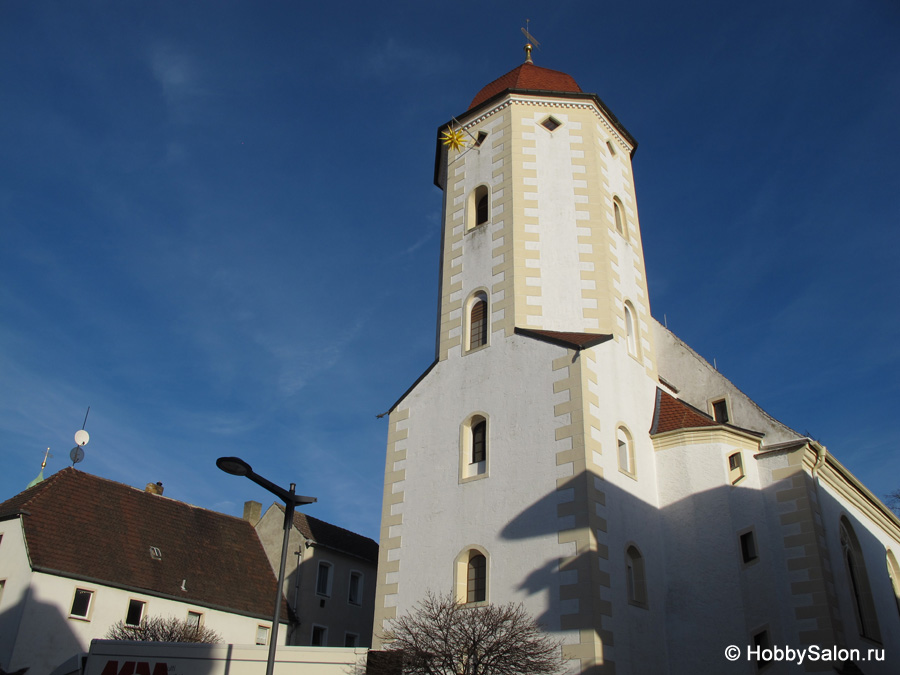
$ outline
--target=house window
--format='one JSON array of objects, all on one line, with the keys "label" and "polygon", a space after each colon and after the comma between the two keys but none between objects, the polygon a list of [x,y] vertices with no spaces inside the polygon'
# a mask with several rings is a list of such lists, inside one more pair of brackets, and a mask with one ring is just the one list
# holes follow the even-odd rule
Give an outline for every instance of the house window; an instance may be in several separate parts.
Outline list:
[{"label": "house window", "polygon": [[346,632],[344,639],[344,647],[354,648],[359,646],[359,635],[354,633]]},{"label": "house window", "polygon": [[255,645],[268,645],[269,627],[262,625],[258,625],[256,631]]},{"label": "house window", "polygon": [[327,646],[327,627],[317,625],[312,626],[311,641],[311,646]]},{"label": "house window", "polygon": [[728,406],[725,398],[712,403],[713,416],[715,420],[720,423],[725,424],[729,422]]},{"label": "house window", "polygon": [[467,220],[466,231],[468,231],[485,224],[489,223],[490,213],[490,188],[486,185],[479,185],[470,194],[467,205]]},{"label": "house window", "polygon": [[617,232],[626,237],[626,221],[625,221],[623,208],[617,196],[613,201],[614,219]]},{"label": "house window", "polygon": [[617,430],[617,449],[618,463],[620,471],[627,474],[632,477],[636,477],[633,442],[630,434],[625,427],[620,426]]},{"label": "house window", "polygon": [[638,329],[633,307],[630,302],[626,302],[624,306],[626,337],[627,348],[630,355],[638,357]]},{"label": "house window", "polygon": [[316,585],[316,593],[321,596],[330,597],[331,593],[332,571],[332,564],[325,562],[320,562],[318,566]]},{"label": "house window", "polygon": [[202,613],[192,611],[188,611],[187,619],[186,622],[188,626],[198,631],[202,624]]},{"label": "house window", "polygon": [[898,612],[900,612],[900,566],[892,551],[888,550],[886,556],[887,567],[889,576],[894,594]]},{"label": "house window", "polygon": [[[763,650],[768,650],[771,646],[769,636],[767,630],[763,630],[756,633],[752,636],[752,640],[754,648],[754,653],[761,655]],[[771,661],[771,659],[762,658],[760,655],[756,660],[756,666],[758,671],[766,667]]]},{"label": "house window", "polygon": [[755,561],[758,557],[757,549],[756,545],[754,532],[751,530],[740,535],[739,539],[740,543],[742,559],[745,564]]},{"label": "house window", "polygon": [[626,580],[626,590],[629,603],[635,605],[646,608],[647,606],[647,596],[645,570],[644,560],[638,549],[633,544],[627,548],[625,558]]},{"label": "house window", "polygon": [[130,600],[125,620],[125,624],[131,626],[140,626],[144,613],[146,603],[142,601],[134,599]]},{"label": "house window", "polygon": [[484,292],[478,292],[471,297],[469,308],[468,350],[473,350],[486,345],[488,336],[488,320],[487,313],[488,309],[487,296]]},{"label": "house window", "polygon": [[488,428],[486,416],[480,414],[474,414],[462,423],[460,431],[460,476],[461,480],[487,475],[488,457],[489,453]]},{"label": "house window", "polygon": [[350,574],[349,580],[348,603],[356,605],[361,605],[362,599],[362,585],[363,577],[362,573],[353,570]]},{"label": "house window", "polygon": [[93,591],[84,589],[76,589],[70,611],[69,616],[75,618],[88,619],[92,603]]},{"label": "house window", "polygon": [[475,551],[471,551],[469,558],[467,568],[466,603],[483,602],[486,600],[486,588],[487,568],[486,557]]},{"label": "house window", "polygon": [[842,517],[840,521],[840,541],[849,582],[851,594],[860,634],[864,637],[881,642],[880,632],[872,594],[867,575],[862,551],[854,531],[846,517]]},{"label": "house window", "polygon": [[552,116],[549,116],[541,122],[541,125],[549,131],[553,132],[563,124],[559,120]]},{"label": "house window", "polygon": [[739,451],[728,455],[728,478],[732,485],[737,484],[745,475],[742,460],[742,455]]}]

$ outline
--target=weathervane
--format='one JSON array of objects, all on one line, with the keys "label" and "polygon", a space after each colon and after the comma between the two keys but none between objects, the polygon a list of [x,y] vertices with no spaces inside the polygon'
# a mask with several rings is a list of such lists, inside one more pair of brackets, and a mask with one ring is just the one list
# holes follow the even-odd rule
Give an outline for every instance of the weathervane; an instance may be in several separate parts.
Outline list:
[{"label": "weathervane", "polygon": [[534,46],[540,49],[540,44],[538,40],[531,35],[528,29],[530,20],[526,18],[526,27],[520,28],[527,41],[524,48],[526,55],[526,63],[533,64],[531,53]]}]

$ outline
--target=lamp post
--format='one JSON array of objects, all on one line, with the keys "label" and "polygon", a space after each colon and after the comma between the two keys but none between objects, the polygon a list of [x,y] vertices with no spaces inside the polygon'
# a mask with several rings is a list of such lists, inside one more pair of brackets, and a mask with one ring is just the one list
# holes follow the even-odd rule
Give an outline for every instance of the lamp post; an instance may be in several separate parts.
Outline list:
[{"label": "lamp post", "polygon": [[266,675],[273,675],[281,605],[283,597],[282,589],[284,580],[289,536],[292,525],[295,506],[309,504],[317,501],[316,497],[309,497],[295,494],[296,483],[291,483],[288,491],[254,472],[248,463],[238,457],[221,457],[216,460],[217,467],[228,474],[245,477],[256,483],[285,502],[284,532],[272,628],[268,653]]}]

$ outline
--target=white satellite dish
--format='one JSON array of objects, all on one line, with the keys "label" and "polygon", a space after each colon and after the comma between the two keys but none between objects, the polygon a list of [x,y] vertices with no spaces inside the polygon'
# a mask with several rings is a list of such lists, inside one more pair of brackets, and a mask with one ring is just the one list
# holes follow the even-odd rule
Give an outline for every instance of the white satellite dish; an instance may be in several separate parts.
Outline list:
[{"label": "white satellite dish", "polygon": [[77,431],[74,436],[74,439],[77,445],[81,447],[85,446],[89,441],[89,434],[83,429]]}]

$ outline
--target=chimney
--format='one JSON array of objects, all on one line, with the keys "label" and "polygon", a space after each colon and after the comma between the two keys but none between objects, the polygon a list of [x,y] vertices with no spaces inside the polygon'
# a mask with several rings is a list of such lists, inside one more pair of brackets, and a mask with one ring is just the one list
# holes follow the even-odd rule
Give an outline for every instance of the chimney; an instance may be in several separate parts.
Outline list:
[{"label": "chimney", "polygon": [[244,505],[243,515],[243,519],[249,522],[254,528],[261,518],[261,503],[254,501],[246,501]]},{"label": "chimney", "polygon": [[158,495],[162,495],[164,490],[162,482],[154,483],[148,483],[145,487],[145,492]]}]

